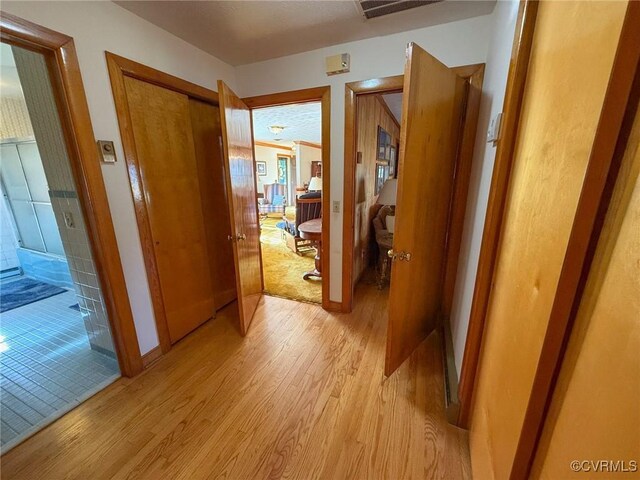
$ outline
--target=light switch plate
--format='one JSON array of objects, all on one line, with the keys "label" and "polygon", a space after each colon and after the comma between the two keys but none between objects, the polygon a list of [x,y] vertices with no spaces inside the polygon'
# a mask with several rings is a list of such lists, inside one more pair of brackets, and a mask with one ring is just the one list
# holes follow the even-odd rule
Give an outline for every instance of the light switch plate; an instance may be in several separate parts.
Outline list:
[{"label": "light switch plate", "polygon": [[98,140],[97,142],[100,155],[101,155],[101,159],[103,163],[113,163],[117,162],[114,145],[112,141]]},{"label": "light switch plate", "polygon": [[496,144],[499,139],[500,135],[501,124],[502,118],[502,112],[499,112],[491,121],[487,133],[487,142]]},{"label": "light switch plate", "polygon": [[332,209],[333,213],[340,213],[340,201],[333,201],[333,205]]}]

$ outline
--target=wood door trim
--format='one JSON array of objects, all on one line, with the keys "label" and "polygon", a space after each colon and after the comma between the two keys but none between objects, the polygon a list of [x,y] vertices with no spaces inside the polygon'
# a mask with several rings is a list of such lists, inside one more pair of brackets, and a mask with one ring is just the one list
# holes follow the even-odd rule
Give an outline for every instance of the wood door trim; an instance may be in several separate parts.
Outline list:
[{"label": "wood door trim", "polygon": [[485,64],[475,64],[452,68],[456,73],[467,80],[467,95],[464,116],[462,120],[462,137],[458,149],[458,155],[454,183],[454,191],[450,206],[446,261],[443,276],[443,313],[447,320],[450,316],[453,302],[459,259],[459,254],[462,241],[469,186],[475,143],[485,69]]},{"label": "wood door trim", "polygon": [[537,368],[510,475],[510,480],[517,480],[529,478],[572,330],[576,319],[605,219],[620,169],[633,123],[636,116],[640,97],[640,28],[640,2],[631,1],[628,5],[614,62],[587,167],[583,184],[551,310]]},{"label": "wood door trim", "polygon": [[321,101],[326,92],[331,90],[329,86],[316,87],[304,89],[281,92],[243,98],[243,102],[251,109],[294,104]]},{"label": "wood door trim", "polygon": [[[349,83],[345,85],[344,193],[342,285],[342,297],[343,311],[350,312],[353,307],[353,266],[352,257],[346,253],[354,251],[354,224],[356,160],[357,104],[357,95],[393,93],[403,92],[404,74]],[[474,64],[452,68],[456,73],[467,80],[470,87],[465,114],[465,125],[458,158],[456,180],[454,187],[454,197],[450,208],[451,218],[450,224],[453,231],[449,236],[444,284],[444,297],[448,306],[445,311],[450,312],[457,271],[458,258],[462,237],[470,172],[475,140],[484,73],[484,64]],[[465,127],[473,124],[473,128]]]},{"label": "wood door trim", "polygon": [[276,144],[262,141],[256,141],[254,142],[255,146],[261,146],[271,148],[288,151],[291,151],[291,147]]},{"label": "wood door trim", "polygon": [[[323,192],[330,192],[330,141],[331,87],[325,86],[306,89],[255,96],[242,99],[245,104],[251,109],[321,101],[321,134],[322,142],[321,147],[322,169],[322,184]],[[322,194],[322,208],[323,212],[322,221],[322,271],[323,275],[322,288],[322,308],[328,311],[343,311],[344,302],[335,302],[330,300],[330,217],[330,193]]]},{"label": "wood door trim", "polygon": [[211,104],[218,105],[218,96],[217,92],[145,65],[115,54],[110,52],[106,52],[107,60],[118,66],[122,74],[140,80],[184,94],[188,96]]},{"label": "wood door trim", "polygon": [[175,91],[210,104],[218,106],[218,94],[215,92],[144,65],[109,52],[105,52],[121,137],[134,204],[136,218],[146,271],[160,346],[163,354],[171,350],[171,342],[161,287],[158,266],[156,261],[149,217],[146,205],[144,188],[140,180],[140,169],[130,117],[124,80],[125,76],[133,78]]},{"label": "wood door trim", "polygon": [[3,12],[0,18],[0,37],[3,42],[40,52],[45,56],[60,116],[79,200],[82,206],[83,214],[101,286],[120,369],[123,376],[132,377],[142,371],[143,366],[123,271],[102,174],[75,46],[73,38]]},{"label": "wood door trim", "polygon": [[315,143],[306,141],[294,141],[295,144],[297,144],[310,147],[311,148],[321,149],[323,145]]},{"label": "wood door trim", "polygon": [[498,144],[492,176],[474,290],[458,390],[460,407],[457,425],[463,428],[468,428],[470,421],[472,402],[485,324],[486,313],[493,279],[509,184],[520,116],[538,6],[538,2],[534,0],[523,0],[520,5],[515,31],[504,101],[502,136]]}]

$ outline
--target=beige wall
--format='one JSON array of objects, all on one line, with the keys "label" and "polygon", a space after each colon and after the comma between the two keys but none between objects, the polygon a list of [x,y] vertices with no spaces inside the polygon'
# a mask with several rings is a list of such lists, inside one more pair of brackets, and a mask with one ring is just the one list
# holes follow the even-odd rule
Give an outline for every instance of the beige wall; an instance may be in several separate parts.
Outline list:
[{"label": "beige wall", "polygon": [[551,480],[558,478],[586,478],[587,472],[571,472],[570,463],[575,460],[602,460],[625,461],[630,469],[629,460],[636,461],[637,471],[629,473],[590,473],[595,477],[639,479],[640,475],[640,184],[640,115],[636,114],[635,125],[627,149],[585,291],[564,359],[561,371],[541,440],[532,477]]},{"label": "beige wall", "polygon": [[302,144],[296,144],[297,173],[297,186],[301,187],[310,182],[311,178],[311,162],[316,161],[322,161],[322,151],[321,149]]},{"label": "beige wall", "polygon": [[[321,48],[316,50],[237,67],[237,77],[240,87],[240,95],[244,97],[327,85],[331,87],[330,168],[331,172],[330,191],[322,194],[330,196],[330,201],[342,206],[344,169],[344,114],[345,83],[362,80],[403,74],[407,42],[415,42],[449,66],[466,65],[485,62],[490,38],[495,27],[492,14],[465,20]],[[343,213],[341,208],[334,212],[332,207],[332,212],[326,212],[330,218],[330,247],[327,252],[330,263],[330,301],[340,301],[342,296],[342,263]],[[351,58],[351,71],[346,74],[327,76],[324,69],[324,57],[340,53],[349,53]],[[480,137],[486,132],[479,132]]]},{"label": "beige wall", "polygon": [[383,106],[380,99],[376,94],[358,97],[357,126],[358,124],[357,140],[358,144],[357,151],[362,153],[362,163],[356,165],[355,209],[354,222],[355,226],[353,259],[354,264],[353,280],[354,284],[372,260],[372,242],[375,242],[371,222],[377,211],[376,205],[377,197],[375,193],[375,181],[377,153],[377,140],[378,126],[384,128],[392,137],[392,146],[399,143],[400,128],[398,124]]},{"label": "beige wall", "polygon": [[267,174],[263,176],[256,175],[257,187],[257,193],[264,193],[264,184],[269,184],[276,183],[278,174],[277,167],[277,158],[278,154],[283,154],[289,156],[291,156],[293,152],[289,147],[283,148],[275,148],[258,145],[255,146],[255,161],[265,161],[267,166]]},{"label": "beige wall", "polygon": [[626,7],[624,2],[550,1],[540,3],[518,137],[500,249],[489,307],[477,381],[470,435],[472,465],[475,479],[508,478],[520,432],[561,267],[615,52]]}]

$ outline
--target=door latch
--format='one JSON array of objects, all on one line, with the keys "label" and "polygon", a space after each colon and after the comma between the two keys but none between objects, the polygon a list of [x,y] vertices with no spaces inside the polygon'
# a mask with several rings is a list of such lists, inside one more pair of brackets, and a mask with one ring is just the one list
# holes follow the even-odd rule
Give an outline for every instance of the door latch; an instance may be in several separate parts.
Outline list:
[{"label": "door latch", "polygon": [[228,240],[234,242],[232,241],[246,240],[246,235],[244,234],[238,234],[234,236],[232,235],[228,235]]},{"label": "door latch", "polygon": [[400,251],[402,252],[396,252],[392,249],[388,250],[387,255],[392,261],[410,261],[413,255],[409,252]]}]

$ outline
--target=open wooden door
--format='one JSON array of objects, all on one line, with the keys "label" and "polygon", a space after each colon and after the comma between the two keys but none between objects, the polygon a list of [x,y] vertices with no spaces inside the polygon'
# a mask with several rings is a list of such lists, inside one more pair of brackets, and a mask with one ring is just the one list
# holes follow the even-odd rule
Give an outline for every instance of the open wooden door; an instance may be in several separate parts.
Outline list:
[{"label": "open wooden door", "polygon": [[408,45],[404,79],[402,121],[397,198],[397,208],[392,259],[392,278],[390,292],[385,373],[390,376],[437,325],[441,310],[447,235],[457,153],[465,94],[465,80],[414,43]]},{"label": "open wooden door", "polygon": [[242,335],[246,335],[263,290],[256,189],[254,153],[250,110],[234,92],[223,82],[219,80],[218,85],[219,102],[222,125],[222,134],[224,154],[226,165],[225,172],[229,197],[228,205],[231,224],[231,234],[230,239],[233,243],[233,252],[236,274],[236,281],[240,322],[239,328]]}]

